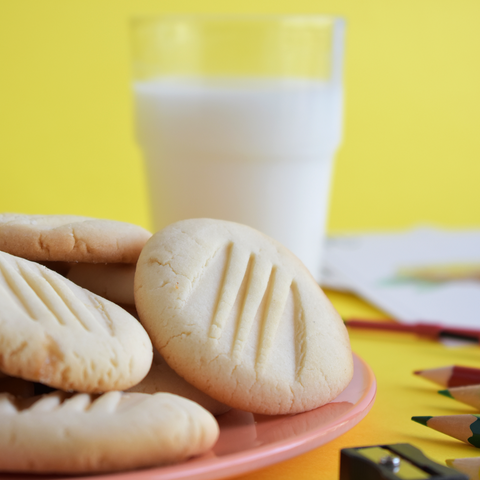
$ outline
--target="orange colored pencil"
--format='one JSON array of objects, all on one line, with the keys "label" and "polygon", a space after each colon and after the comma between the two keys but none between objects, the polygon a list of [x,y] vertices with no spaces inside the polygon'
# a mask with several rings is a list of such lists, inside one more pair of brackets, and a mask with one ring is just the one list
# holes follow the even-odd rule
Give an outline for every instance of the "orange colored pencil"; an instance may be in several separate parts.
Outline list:
[{"label": "orange colored pencil", "polygon": [[480,479],[480,457],[472,457],[470,458],[446,459],[446,464],[450,467],[454,468],[462,473],[466,474],[470,479]]}]

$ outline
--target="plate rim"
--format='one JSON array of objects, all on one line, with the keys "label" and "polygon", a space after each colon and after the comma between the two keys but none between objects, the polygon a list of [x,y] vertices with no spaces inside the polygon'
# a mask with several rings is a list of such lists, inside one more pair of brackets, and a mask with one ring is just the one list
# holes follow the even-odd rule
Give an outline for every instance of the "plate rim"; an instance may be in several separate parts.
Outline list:
[{"label": "plate rim", "polygon": [[[107,475],[91,476],[91,480],[182,480],[187,478],[193,480],[218,480],[249,473],[294,457],[312,450],[332,441],[332,439],[322,442],[323,438],[333,431],[340,430],[336,438],[355,426],[367,415],[374,403],[376,396],[377,382],[373,371],[369,365],[360,357],[352,351],[352,357],[358,361],[366,372],[368,383],[362,396],[355,404],[355,413],[339,419],[320,432],[316,429],[305,432],[292,439],[292,437],[264,445],[251,450],[244,451],[237,452],[213,458],[185,463],[186,468],[178,471],[178,464],[164,467],[154,467],[128,472],[113,472]],[[77,480],[84,480],[90,477],[82,477]],[[230,471],[235,468],[235,472]]]}]

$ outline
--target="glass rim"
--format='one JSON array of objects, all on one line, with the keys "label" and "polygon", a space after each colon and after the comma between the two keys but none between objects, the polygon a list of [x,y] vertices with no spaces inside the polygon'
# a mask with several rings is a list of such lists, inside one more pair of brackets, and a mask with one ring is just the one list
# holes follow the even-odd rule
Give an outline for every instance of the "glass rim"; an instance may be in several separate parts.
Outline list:
[{"label": "glass rim", "polygon": [[131,19],[130,32],[132,36],[134,77],[143,79],[166,74],[187,75],[202,73],[202,75],[251,75],[286,76],[329,79],[337,82],[341,79],[345,24],[343,17],[326,14],[245,14],[200,13],[173,14],[140,15]]}]

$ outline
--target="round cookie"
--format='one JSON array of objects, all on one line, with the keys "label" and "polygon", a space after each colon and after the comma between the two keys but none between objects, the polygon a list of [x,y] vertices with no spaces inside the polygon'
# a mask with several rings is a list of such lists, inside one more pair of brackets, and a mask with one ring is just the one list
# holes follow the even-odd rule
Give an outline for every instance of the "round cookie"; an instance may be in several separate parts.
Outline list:
[{"label": "round cookie", "polygon": [[8,394],[0,394],[0,471],[47,473],[70,473],[75,474],[123,470],[177,462],[208,451],[216,442],[219,432],[218,424],[213,416],[197,404],[181,397],[164,393],[152,395],[137,393],[109,392],[96,398],[88,394],[70,395],[59,391],[21,403]]},{"label": "round cookie", "polygon": [[135,263],[145,243],[152,234],[139,226],[123,222],[68,215],[28,215],[5,213],[0,215],[0,250],[33,261],[84,262],[89,263]]},{"label": "round cookie", "polygon": [[149,371],[153,357],[152,344],[145,330],[136,319],[120,307],[78,286],[56,273],[37,263],[0,252],[0,371],[9,375],[41,383],[55,388],[85,392],[101,392],[126,389],[140,382]]},{"label": "round cookie", "polygon": [[168,365],[156,349],[154,352],[152,366],[147,376],[138,384],[126,391],[131,392],[136,392],[152,394],[159,392],[165,392],[181,396],[197,403],[214,415],[220,415],[230,410],[230,407],[210,397],[188,383],[173,370]]},{"label": "round cookie", "polygon": [[65,277],[78,285],[117,304],[133,306],[135,305],[133,288],[135,271],[135,264],[99,264],[80,263],[76,264],[72,264]]},{"label": "round cookie", "polygon": [[148,241],[139,258],[135,278],[135,301],[140,320],[148,332],[154,345],[173,369],[188,382],[219,401],[236,408],[257,413],[270,414],[296,413],[321,406],[335,398],[349,383],[353,374],[353,363],[348,335],[343,322],[306,268],[294,255],[278,242],[249,227],[231,222],[208,219],[193,219],[175,223],[158,232]]}]

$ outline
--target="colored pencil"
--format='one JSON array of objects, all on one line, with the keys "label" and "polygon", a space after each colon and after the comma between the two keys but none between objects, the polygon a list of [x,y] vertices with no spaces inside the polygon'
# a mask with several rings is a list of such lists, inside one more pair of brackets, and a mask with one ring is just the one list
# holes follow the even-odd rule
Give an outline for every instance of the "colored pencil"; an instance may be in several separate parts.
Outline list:
[{"label": "colored pencil", "polygon": [[466,404],[480,410],[480,385],[467,385],[469,386],[451,387],[453,388],[438,391],[438,393]]},{"label": "colored pencil", "polygon": [[437,340],[441,338],[450,338],[470,340],[480,342],[480,330],[476,329],[459,328],[446,326],[440,324],[426,323],[403,324],[391,321],[373,321],[353,318],[351,319],[344,319],[345,326],[357,329],[364,329],[390,331],[395,332],[412,333],[421,336]]},{"label": "colored pencil", "polygon": [[462,473],[466,474],[470,479],[480,479],[480,457],[472,457],[470,458],[446,459],[446,464],[450,467],[454,468]]},{"label": "colored pencil", "polygon": [[460,366],[448,366],[434,369],[414,371],[414,373],[441,386],[448,388],[453,387],[480,384],[480,369],[476,368]]},{"label": "colored pencil", "polygon": [[467,443],[480,449],[480,415],[472,414],[466,414],[464,415],[430,416],[418,416],[412,417],[412,420],[440,432]]},{"label": "colored pencil", "polygon": [[454,263],[450,264],[435,264],[412,268],[404,268],[399,270],[398,275],[401,277],[433,282],[440,282],[464,280],[480,280],[480,263]]}]

